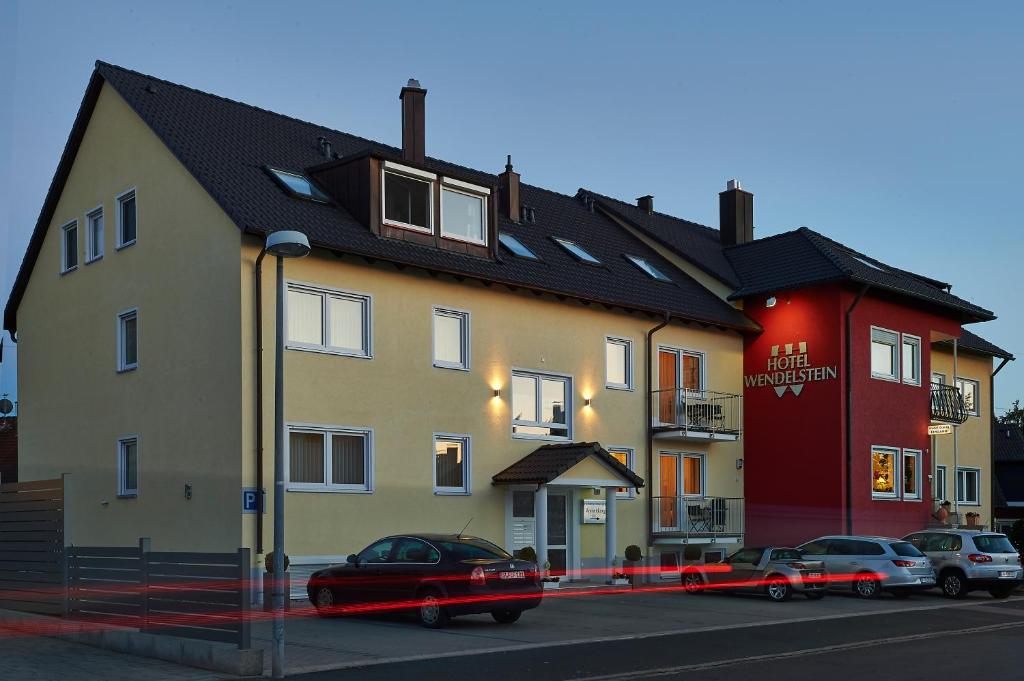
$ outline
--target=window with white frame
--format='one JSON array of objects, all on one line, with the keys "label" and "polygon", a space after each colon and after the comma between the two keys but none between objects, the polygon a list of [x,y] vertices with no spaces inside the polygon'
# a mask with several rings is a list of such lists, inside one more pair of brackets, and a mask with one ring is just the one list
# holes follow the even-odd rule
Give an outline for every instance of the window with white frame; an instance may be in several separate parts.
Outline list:
[{"label": "window with white frame", "polygon": [[[629,469],[634,471],[634,449],[626,447],[609,447],[607,450],[610,455]],[[616,496],[620,498],[633,498],[635,494],[635,488],[629,488],[621,487],[617,489]]]},{"label": "window with white frame", "polygon": [[956,475],[957,478],[956,483],[957,503],[963,505],[980,505],[980,480],[981,474],[979,469],[975,468],[957,468]]},{"label": "window with white frame", "polygon": [[134,244],[137,238],[137,198],[135,188],[123,193],[116,198],[117,208],[117,248],[122,248]]},{"label": "window with white frame", "polygon": [[632,343],[631,339],[608,336],[605,340],[606,348],[606,388],[612,389],[629,390],[633,389],[633,358]]},{"label": "window with white frame", "polygon": [[466,370],[470,369],[470,312],[436,307],[433,310],[433,363],[434,367]]},{"label": "window with white frame", "polygon": [[434,494],[460,494],[464,495],[470,493],[470,473],[471,439],[469,435],[435,434],[433,451],[434,479]]},{"label": "window with white frame", "polygon": [[902,457],[902,495],[904,499],[911,500],[918,500],[922,498],[922,489],[921,472],[922,454],[920,450],[904,449]]},{"label": "window with white frame", "polygon": [[136,369],[138,365],[138,312],[137,307],[120,313],[117,318],[117,371],[128,371]]},{"label": "window with white frame", "polygon": [[486,246],[487,240],[487,197],[490,193],[489,189],[449,178],[442,178],[441,197],[441,236]]},{"label": "window with white frame", "polygon": [[78,222],[75,220],[64,225],[61,229],[61,272],[66,273],[75,270],[78,264]]},{"label": "window with white frame", "polygon": [[429,232],[433,232],[433,201],[435,174],[398,164],[385,161],[382,173],[382,187],[383,219],[387,224],[403,228]]},{"label": "window with white frame", "polygon": [[902,381],[907,384],[920,385],[921,381],[921,338],[908,334],[902,334]]},{"label": "window with white frame", "polygon": [[86,215],[87,236],[86,251],[86,263],[92,262],[101,258],[104,253],[104,215],[102,207],[98,207]]},{"label": "window with white frame", "polygon": [[937,465],[936,468],[935,481],[933,485],[933,498],[938,501],[947,500],[947,467],[943,465]]},{"label": "window with white frame", "polygon": [[288,427],[288,489],[292,491],[317,491],[362,492],[372,491],[372,432],[368,429],[359,429],[294,425]]},{"label": "window with white frame", "polygon": [[900,491],[898,479],[900,450],[896,448],[874,446],[871,450],[872,498],[894,499],[899,497]]},{"label": "window with white frame", "polygon": [[130,436],[118,439],[117,454],[118,497],[137,497],[139,488],[138,453],[138,437]]},{"label": "window with white frame", "polygon": [[871,327],[871,373],[872,377],[889,380],[899,380],[899,333],[875,327]]},{"label": "window with white frame", "polygon": [[571,377],[524,371],[514,371],[512,375],[512,437],[523,438],[556,439],[567,439],[571,438],[572,392]]},{"label": "window with white frame", "polygon": [[975,380],[961,377],[956,377],[956,387],[959,391],[965,408],[970,415],[976,416],[980,416],[979,393],[979,382]]},{"label": "window with white frame", "polygon": [[946,377],[944,373],[938,372],[931,372],[931,383],[941,385],[946,385]]},{"label": "window with white frame", "polygon": [[288,285],[286,301],[287,347],[291,349],[316,351],[349,356],[367,358],[372,356],[371,309],[371,299],[369,295],[347,291],[322,289],[294,283]]}]

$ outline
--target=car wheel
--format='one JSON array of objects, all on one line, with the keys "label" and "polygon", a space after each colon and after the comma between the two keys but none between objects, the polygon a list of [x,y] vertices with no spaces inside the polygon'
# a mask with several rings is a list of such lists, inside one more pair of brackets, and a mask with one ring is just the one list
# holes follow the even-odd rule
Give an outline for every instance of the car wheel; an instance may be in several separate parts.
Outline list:
[{"label": "car wheel", "polygon": [[320,586],[314,594],[313,603],[318,615],[322,617],[329,617],[335,615],[337,606],[336,597],[333,589],[327,586]]},{"label": "car wheel", "polygon": [[855,592],[860,598],[869,599],[873,599],[877,597],[881,589],[880,582],[869,575],[864,575],[856,578],[853,587]]},{"label": "car wheel", "polygon": [[445,608],[441,602],[441,596],[440,592],[432,588],[424,591],[420,594],[419,599],[418,614],[420,622],[424,627],[431,628],[441,628],[447,625],[450,618]]},{"label": "car wheel", "polygon": [[493,619],[500,624],[511,624],[519,620],[523,612],[519,610],[497,610],[491,612]]},{"label": "car wheel", "polygon": [[941,585],[943,593],[946,597],[954,599],[961,599],[966,597],[968,592],[963,574],[955,570],[951,570],[943,575],[941,579]]},{"label": "car wheel", "polygon": [[1005,586],[1001,587],[996,587],[989,589],[989,593],[993,598],[998,599],[1006,599],[1012,594],[1013,590],[1013,586]]},{"label": "car wheel", "polygon": [[820,600],[824,598],[826,594],[825,589],[820,591],[811,591],[805,592],[806,598],[810,600]]},{"label": "car wheel", "polygon": [[788,580],[780,576],[769,577],[766,587],[766,593],[772,601],[779,602],[788,601],[792,596],[793,590]]},{"label": "car wheel", "polygon": [[685,592],[689,594],[698,594],[704,592],[705,584],[703,579],[699,572],[693,571],[683,573],[682,578],[682,585]]}]

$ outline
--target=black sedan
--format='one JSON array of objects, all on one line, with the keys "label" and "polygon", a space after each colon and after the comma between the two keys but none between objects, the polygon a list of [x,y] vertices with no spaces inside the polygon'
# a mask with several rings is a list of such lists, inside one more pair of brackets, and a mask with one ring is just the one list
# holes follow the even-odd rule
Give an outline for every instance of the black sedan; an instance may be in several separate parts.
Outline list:
[{"label": "black sedan", "polygon": [[452,534],[417,534],[386,537],[375,542],[357,554],[350,555],[344,565],[336,565],[313,573],[306,588],[310,599],[321,616],[408,610],[415,610],[424,627],[441,628],[455,615],[490,613],[497,622],[507,624],[517,621],[524,610],[538,607],[542,598],[542,589],[536,563],[517,559],[492,543],[476,537]]}]

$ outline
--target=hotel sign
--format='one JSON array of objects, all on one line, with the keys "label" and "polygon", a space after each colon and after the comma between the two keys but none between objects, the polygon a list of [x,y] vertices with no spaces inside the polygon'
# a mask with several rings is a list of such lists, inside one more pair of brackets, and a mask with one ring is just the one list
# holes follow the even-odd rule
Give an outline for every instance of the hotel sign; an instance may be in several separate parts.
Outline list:
[{"label": "hotel sign", "polygon": [[743,384],[748,388],[771,386],[780,398],[789,390],[796,396],[800,395],[806,383],[833,380],[837,379],[837,366],[816,366],[811,364],[806,340],[798,343],[788,343],[784,345],[773,345],[766,366],[766,371],[762,373],[746,375]]},{"label": "hotel sign", "polygon": [[604,499],[583,499],[582,510],[582,524],[604,524],[606,521],[606,505]]},{"label": "hotel sign", "polygon": [[949,424],[936,424],[934,425],[928,425],[927,431],[929,436],[938,435],[951,434],[953,431],[953,426]]}]

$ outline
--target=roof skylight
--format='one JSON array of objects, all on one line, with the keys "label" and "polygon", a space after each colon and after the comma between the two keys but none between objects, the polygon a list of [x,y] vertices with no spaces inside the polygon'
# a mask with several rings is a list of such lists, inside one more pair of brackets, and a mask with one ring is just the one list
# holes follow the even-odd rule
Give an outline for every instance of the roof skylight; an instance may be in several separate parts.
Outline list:
[{"label": "roof skylight", "polygon": [[558,237],[551,238],[577,259],[583,262],[596,265],[600,265],[602,262],[592,255],[575,242],[570,240]]},{"label": "roof skylight", "polygon": [[538,256],[521,242],[520,240],[508,233],[502,232],[498,236],[500,243],[514,255],[522,258],[534,260],[539,260]]},{"label": "roof skylight", "polygon": [[655,280],[665,282],[669,282],[673,281],[669,277],[659,270],[645,258],[631,255],[624,255],[627,259]]},{"label": "roof skylight", "polygon": [[853,258],[862,264],[876,270],[884,272],[887,270],[877,264],[870,261],[865,257],[850,253]]},{"label": "roof skylight", "polygon": [[330,201],[329,197],[317,188],[308,178],[303,175],[269,167],[266,169],[276,181],[290,194],[295,197],[319,202],[327,203]]}]

